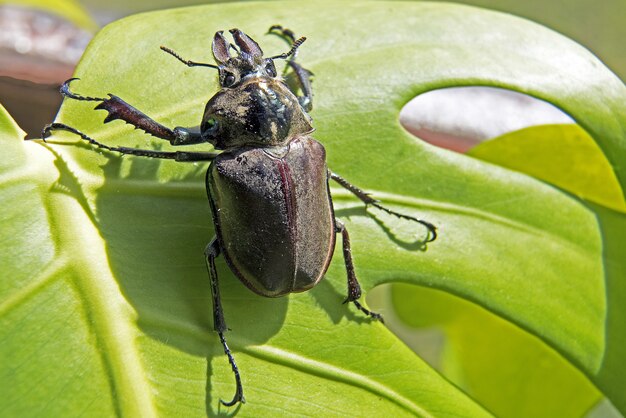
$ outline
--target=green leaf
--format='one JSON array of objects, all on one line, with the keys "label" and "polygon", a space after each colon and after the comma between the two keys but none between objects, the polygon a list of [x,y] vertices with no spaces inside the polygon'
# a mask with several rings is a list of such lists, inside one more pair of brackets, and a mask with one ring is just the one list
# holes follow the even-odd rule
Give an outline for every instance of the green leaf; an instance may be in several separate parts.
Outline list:
[{"label": "green leaf", "polygon": [[[220,409],[217,398],[233,391],[233,377],[212,331],[210,291],[201,251],[211,232],[206,220],[209,212],[199,183],[152,186],[126,178],[123,183],[104,184],[97,192],[88,190],[93,180],[58,152],[64,148],[22,141],[20,137],[2,133],[2,145],[20,159],[3,166],[2,196],[7,201],[19,203],[3,214],[2,270],[15,272],[0,292],[1,367],[0,380],[6,388],[1,405],[8,416],[38,415],[55,416],[78,415],[88,410],[90,415],[188,415],[216,414]],[[255,296],[236,281],[221,262],[222,290],[229,326],[236,331],[229,335],[242,371],[248,400],[243,415],[271,415],[283,410],[292,414],[343,415],[350,413],[364,415],[375,409],[401,416],[453,416],[459,410],[470,416],[490,416],[427,366],[380,324],[371,324],[341,304],[344,297],[343,280],[326,281],[310,292],[289,298],[267,299]],[[334,266],[329,276],[342,278],[341,266]],[[114,169],[119,169],[119,159],[109,157]]]},{"label": "green leaf", "polygon": [[611,166],[604,155],[590,136],[577,125],[548,125],[532,127],[513,132],[485,142],[470,150],[469,155],[506,167],[526,173],[555,185],[579,197],[622,212],[626,212],[626,204],[622,190]]},{"label": "green leaf", "polygon": [[22,139],[25,137],[25,133],[10,116],[4,107],[0,103],[0,133],[4,136],[8,138],[18,138]]},{"label": "green leaf", "polygon": [[[619,323],[624,314],[619,307],[619,298],[624,296],[623,281],[625,272],[622,251],[626,236],[622,232],[626,230],[625,204],[622,190],[609,163],[588,134],[577,125],[534,126],[514,132],[486,142],[470,150],[470,155],[527,173],[557,186],[590,202],[590,208],[594,210],[598,218],[603,235],[603,260],[605,267],[607,285],[611,294],[609,302],[610,309],[608,314],[610,328],[608,341],[612,344],[606,352],[610,356],[606,361],[607,366],[597,378],[596,382],[605,382],[609,379],[619,380],[615,373],[619,370],[611,361],[623,355],[624,337]],[[583,386],[579,385],[580,396],[574,396],[575,390],[571,388],[567,392],[580,402],[585,399]],[[575,403],[568,401],[568,407],[575,408]],[[577,379],[562,379],[570,384]],[[560,374],[566,372],[566,368],[560,367]],[[463,346],[463,341],[459,340],[455,344]],[[580,416],[573,410],[572,416]],[[535,389],[542,385],[532,384]],[[544,388],[543,395],[550,392]],[[532,416],[540,416],[536,413],[531,413]]]},{"label": "green leaf", "polygon": [[[418,252],[422,229],[364,208],[345,191],[333,189],[337,213],[350,231],[357,272],[365,290],[384,282],[400,281],[439,288],[473,301],[541,339],[592,380],[623,412],[626,408],[621,395],[626,389],[622,362],[626,330],[619,320],[624,298],[624,260],[608,252],[607,242],[624,242],[618,232],[609,240],[593,209],[571,196],[527,176],[429,146],[407,134],[398,123],[399,110],[413,95],[438,87],[479,84],[506,87],[532,94],[558,105],[584,126],[608,157],[624,190],[626,87],[587,50],[540,26],[506,15],[461,6],[420,3],[317,3],[288,7],[283,3],[233,4],[161,11],[129,17],[104,28],[93,41],[76,71],[75,91],[93,97],[112,92],[168,126],[197,126],[206,100],[218,89],[214,70],[187,68],[157,48],[164,44],[189,59],[207,62],[214,31],[238,26],[258,41],[269,56],[289,48],[277,37],[263,35],[271,24],[281,23],[308,37],[297,58],[314,73],[316,138],[326,145],[330,167],[394,208],[427,219],[439,226],[440,238]],[[3,137],[3,149],[14,149],[23,162],[4,168],[0,193],[4,202],[12,202],[11,218],[3,218],[3,271],[11,272],[0,294],[0,358],[0,380],[7,389],[0,402],[9,415],[77,415],[87,410],[102,415],[212,415],[220,411],[217,398],[228,399],[234,389],[233,378],[212,328],[210,292],[202,252],[213,233],[203,183],[206,165],[155,161],[96,152],[69,134],[58,134],[46,145]],[[218,264],[230,345],[241,369],[247,402],[238,412],[244,415],[362,415],[485,416],[485,410],[420,360],[380,324],[368,322],[342,302],[345,294],[345,274],[339,250],[325,280],[311,292],[270,300],[251,294],[222,264]],[[57,118],[110,145],[170,148],[119,122],[102,125],[103,113],[92,111],[93,103],[66,100]]]},{"label": "green leaf", "polygon": [[[599,400],[597,391],[582,374],[550,349],[526,332],[470,303],[442,292],[406,285],[395,285],[391,288],[395,310],[405,326],[395,330],[419,354],[424,354],[437,369],[498,416],[517,417],[577,417],[582,416]],[[582,198],[622,211],[625,206],[622,191],[608,162],[591,137],[580,127],[571,124],[535,126],[509,133],[482,143],[469,151],[469,155],[540,178]],[[442,335],[431,343],[433,331],[438,329]]]},{"label": "green leaf", "polygon": [[393,284],[391,294],[396,313],[405,325],[396,331],[416,352],[424,357],[445,376],[468,393],[497,416],[508,417],[582,417],[600,398],[600,394],[583,374],[537,338],[476,305],[441,291],[403,284]]}]

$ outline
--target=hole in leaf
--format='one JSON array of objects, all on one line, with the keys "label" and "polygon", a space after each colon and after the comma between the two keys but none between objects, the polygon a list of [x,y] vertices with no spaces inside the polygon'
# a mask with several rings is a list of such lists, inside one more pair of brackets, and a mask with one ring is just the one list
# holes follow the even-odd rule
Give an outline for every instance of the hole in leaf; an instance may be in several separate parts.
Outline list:
[{"label": "hole in leaf", "polygon": [[480,143],[503,134],[536,125],[555,124],[569,124],[574,123],[570,117],[554,106],[546,102],[524,94],[505,89],[490,87],[470,86],[433,90],[419,95],[404,106],[400,113],[400,123],[411,133],[433,145],[463,153]]},{"label": "hole in leaf", "polygon": [[405,105],[400,114],[400,122],[409,132],[434,145],[470,155],[476,158],[527,174],[556,186],[581,198],[626,213],[626,201],[612,166],[594,139],[569,116],[551,104],[527,95],[504,89],[488,87],[460,87],[435,90],[419,95]]}]

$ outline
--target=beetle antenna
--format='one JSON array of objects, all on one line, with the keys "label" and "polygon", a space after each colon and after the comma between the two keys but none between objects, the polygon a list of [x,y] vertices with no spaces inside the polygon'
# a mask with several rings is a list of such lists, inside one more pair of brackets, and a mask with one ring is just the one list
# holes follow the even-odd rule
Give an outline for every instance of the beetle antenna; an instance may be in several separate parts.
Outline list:
[{"label": "beetle antenna", "polygon": [[287,52],[282,54],[270,57],[270,59],[285,59],[293,55],[306,39],[306,37],[302,37],[293,42],[292,48]]},{"label": "beetle antenna", "polygon": [[171,49],[164,46],[160,46],[160,49],[167,53],[168,53],[173,56],[184,64],[190,67],[199,66],[207,67],[216,69],[220,68],[216,65],[204,63],[201,63],[183,59],[181,56]]}]

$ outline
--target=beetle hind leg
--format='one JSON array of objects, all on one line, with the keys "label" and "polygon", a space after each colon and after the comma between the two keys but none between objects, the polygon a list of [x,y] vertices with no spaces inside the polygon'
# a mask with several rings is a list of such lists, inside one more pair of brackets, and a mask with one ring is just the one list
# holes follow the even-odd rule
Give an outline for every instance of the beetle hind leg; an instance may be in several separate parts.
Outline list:
[{"label": "beetle hind leg", "polygon": [[344,224],[338,220],[335,220],[336,232],[342,234],[342,241],[344,260],[347,272],[348,294],[343,303],[352,302],[356,308],[371,318],[384,323],[384,320],[381,314],[371,311],[361,305],[358,300],[362,294],[360,285],[355,274],[351,251],[350,240],[348,232]]},{"label": "beetle hind leg", "polygon": [[229,407],[234,405],[239,402],[245,403],[245,399],[243,393],[243,388],[239,371],[234,358],[227,344],[224,332],[228,329],[224,317],[219,290],[217,272],[215,266],[215,259],[220,253],[220,247],[216,237],[206,247],[205,253],[207,266],[211,281],[211,289],[213,305],[214,329],[218,334],[225,353],[228,358],[232,370],[235,376],[236,386],[236,391],[234,397],[230,402],[226,402],[220,399],[220,402],[225,406]]}]

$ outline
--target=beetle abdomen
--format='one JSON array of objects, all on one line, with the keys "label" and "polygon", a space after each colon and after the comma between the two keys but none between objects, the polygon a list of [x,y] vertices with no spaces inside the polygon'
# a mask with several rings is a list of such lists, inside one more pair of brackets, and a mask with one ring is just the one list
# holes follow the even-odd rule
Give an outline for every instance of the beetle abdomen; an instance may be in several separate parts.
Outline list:
[{"label": "beetle abdomen", "polygon": [[315,285],[323,276],[330,262],[335,242],[334,216],[328,188],[328,177],[323,146],[310,137],[298,137],[284,147],[258,148],[245,148],[223,153],[214,160],[207,174],[207,185],[218,239],[226,260],[233,271],[250,289],[264,296],[279,296],[287,293],[307,290]]}]

